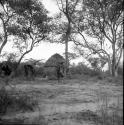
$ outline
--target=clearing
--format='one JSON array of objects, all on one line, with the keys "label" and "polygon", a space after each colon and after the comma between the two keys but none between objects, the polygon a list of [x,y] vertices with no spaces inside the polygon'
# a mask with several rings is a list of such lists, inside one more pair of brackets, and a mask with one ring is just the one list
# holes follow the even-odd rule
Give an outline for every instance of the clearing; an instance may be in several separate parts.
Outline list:
[{"label": "clearing", "polygon": [[[117,108],[119,109],[115,112],[121,117],[124,115],[122,114],[123,108],[123,89],[122,84],[116,84],[109,82],[105,80],[90,79],[80,80],[79,79],[67,80],[66,79],[65,84],[57,83],[57,81],[50,81],[41,80],[41,79],[37,77],[35,81],[29,81],[16,79],[11,81],[12,84],[15,84],[16,90],[20,90],[25,93],[25,94],[30,95],[37,100],[38,100],[38,108],[35,109],[35,111],[25,112],[7,112],[7,114],[2,118],[5,120],[10,120],[14,119],[23,120],[25,124],[26,123],[40,123],[44,120],[47,124],[48,125],[96,125],[95,121],[96,119],[100,119],[100,116],[99,118],[101,112],[106,111],[105,113],[110,114],[114,110]],[[10,88],[8,87],[8,89],[12,89]],[[98,125],[100,125],[100,121]]]}]

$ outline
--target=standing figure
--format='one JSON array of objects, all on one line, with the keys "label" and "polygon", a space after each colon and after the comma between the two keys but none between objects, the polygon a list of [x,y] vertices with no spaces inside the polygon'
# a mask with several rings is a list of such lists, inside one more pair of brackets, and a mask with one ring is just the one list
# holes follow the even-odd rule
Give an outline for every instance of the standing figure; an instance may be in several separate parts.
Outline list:
[{"label": "standing figure", "polygon": [[25,64],[24,66],[24,70],[26,78],[32,78],[33,81],[34,79],[35,71],[33,66],[29,64]]},{"label": "standing figure", "polygon": [[61,78],[63,83],[64,73],[64,66],[63,62],[59,62],[61,63],[58,63],[56,67],[56,71],[58,83],[60,82],[60,80]]}]

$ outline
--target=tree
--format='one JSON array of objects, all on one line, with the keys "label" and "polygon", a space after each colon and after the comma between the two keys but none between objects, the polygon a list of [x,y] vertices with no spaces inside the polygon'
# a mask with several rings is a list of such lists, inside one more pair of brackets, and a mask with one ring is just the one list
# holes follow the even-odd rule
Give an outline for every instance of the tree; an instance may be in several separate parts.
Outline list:
[{"label": "tree", "polygon": [[0,29],[1,27],[0,36],[0,56],[1,54],[1,53],[5,45],[7,44],[9,35],[7,30],[9,23],[11,23],[12,20],[11,19],[15,17],[16,14],[15,11],[13,11],[10,5],[10,0],[0,0]]},{"label": "tree", "polygon": [[[76,53],[68,52],[68,60],[70,65],[70,61],[75,59],[79,57]],[[62,54],[65,56],[65,53]]]},{"label": "tree", "polygon": [[[109,70],[112,75],[112,76],[116,76],[121,56],[122,56],[123,46],[123,23],[122,25],[123,19],[123,12],[122,8],[123,2],[122,0],[88,0],[84,0],[82,4],[82,6],[75,17],[75,21],[74,25],[75,27],[74,32],[75,30],[75,35],[79,34],[83,40],[84,41],[81,41],[77,40],[76,36],[73,35],[72,41],[73,40],[77,46],[80,46],[84,48],[88,48],[89,49],[91,53],[96,54],[103,60],[105,60],[108,62],[109,66]],[[88,38],[92,38],[92,41],[88,39]]]},{"label": "tree", "polygon": [[[59,36],[59,41],[62,41],[60,42],[65,44],[65,60],[66,58],[65,67],[65,76],[67,76],[69,70],[69,66],[68,51],[68,43],[70,40],[71,28],[72,19],[75,12],[76,11],[79,0],[56,0],[56,2],[60,11],[60,12],[57,17],[57,19],[59,19],[58,23],[57,21],[58,24],[53,26],[55,27],[54,28],[55,34]],[[56,39],[55,41],[57,41]]]},{"label": "tree", "polygon": [[97,57],[90,57],[88,60],[93,68],[96,70],[97,70],[101,71],[104,66],[106,63],[106,61],[104,61],[101,59]]},{"label": "tree", "polygon": [[[3,28],[0,39],[1,40],[0,53],[1,54],[3,47],[7,44],[9,36],[14,36],[10,38],[12,39],[13,38],[14,43],[14,47],[16,47],[19,51],[20,57],[17,63],[15,70],[19,67],[18,66],[25,55],[32,51],[34,47],[38,46],[42,40],[44,40],[47,36],[49,32],[49,28],[48,24],[50,20],[50,19],[47,15],[48,12],[47,11],[44,7],[42,3],[37,0],[27,0],[23,1],[19,0],[17,1],[13,0],[1,0],[0,2],[2,9],[2,10],[0,13],[0,18],[2,21],[2,28]],[[14,70],[13,74],[15,72]]]},{"label": "tree", "polygon": [[8,32],[9,34],[14,36],[13,42],[14,40],[14,47],[15,47],[19,50],[20,56],[17,67],[19,67],[18,66],[25,55],[32,51],[34,47],[38,46],[42,40],[44,40],[47,36],[49,32],[49,28],[48,24],[50,20],[50,18],[48,18],[46,9],[44,7],[40,2],[32,0],[28,0],[24,2],[22,2],[21,0],[16,3],[12,7],[16,12],[18,15],[15,20],[13,24],[12,22],[8,27]]}]

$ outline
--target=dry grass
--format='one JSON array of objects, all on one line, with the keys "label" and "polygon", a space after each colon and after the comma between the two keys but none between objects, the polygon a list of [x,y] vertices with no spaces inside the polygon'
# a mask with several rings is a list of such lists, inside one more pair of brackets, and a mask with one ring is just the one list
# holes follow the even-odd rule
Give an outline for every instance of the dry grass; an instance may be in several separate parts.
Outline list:
[{"label": "dry grass", "polygon": [[13,111],[21,110],[24,111],[33,111],[34,109],[38,104],[38,102],[34,99],[32,98],[34,97],[29,96],[24,93],[20,91],[15,91],[11,90],[11,91],[6,90],[3,86],[0,90],[0,112],[1,114],[5,114],[8,110]]},{"label": "dry grass", "polygon": [[[57,81],[43,81],[39,79],[37,79],[34,81],[29,81],[16,79],[12,81],[16,86],[16,88],[20,89],[19,94],[20,102],[19,100],[20,107],[24,112],[20,114],[18,112],[18,120],[22,120],[25,123],[35,124],[52,125],[122,125],[123,120],[122,117],[123,115],[121,109],[122,111],[122,99],[120,99],[122,91],[120,84],[117,86],[114,84],[110,84],[113,82],[111,81],[106,80],[108,79],[101,80],[96,77],[89,78],[88,76],[83,76],[85,77],[81,77],[78,79],[69,79],[65,81],[67,83],[63,84],[58,84]],[[34,107],[32,101],[36,97],[38,104],[39,109],[36,110],[36,109],[28,114],[28,110],[32,111],[30,106]],[[15,97],[15,95],[18,95],[16,90],[14,93],[12,97]],[[13,91],[9,91],[10,94]],[[24,119],[28,116],[30,116],[26,119]],[[111,100],[113,101],[111,104]],[[26,102],[26,104],[24,103],[22,102]]]}]

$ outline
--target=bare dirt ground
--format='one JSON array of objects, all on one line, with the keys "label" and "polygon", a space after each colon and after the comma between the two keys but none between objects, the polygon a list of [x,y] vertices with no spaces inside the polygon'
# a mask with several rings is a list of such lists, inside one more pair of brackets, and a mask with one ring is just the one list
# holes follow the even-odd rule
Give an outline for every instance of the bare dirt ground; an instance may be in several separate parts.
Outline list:
[{"label": "bare dirt ground", "polygon": [[[75,79],[71,80],[67,80],[66,79],[65,84],[57,83],[57,81],[44,81],[37,77],[35,81],[29,81],[16,79],[11,81],[12,84],[15,84],[16,89],[25,92],[28,96],[29,94],[31,95],[38,100],[38,107],[35,111],[31,112],[8,112],[4,117],[3,115],[3,119],[25,119],[25,123],[41,123],[43,119],[46,121],[47,125],[96,125],[96,123],[94,123],[94,119],[97,118],[97,115],[103,106],[107,105],[107,113],[111,113],[111,112],[114,108],[118,107],[118,112],[117,112],[120,116],[124,115],[122,114],[123,106],[123,89],[122,84],[116,84],[102,80],[94,80],[90,79],[82,80]],[[10,89],[9,86],[8,89]]]}]

